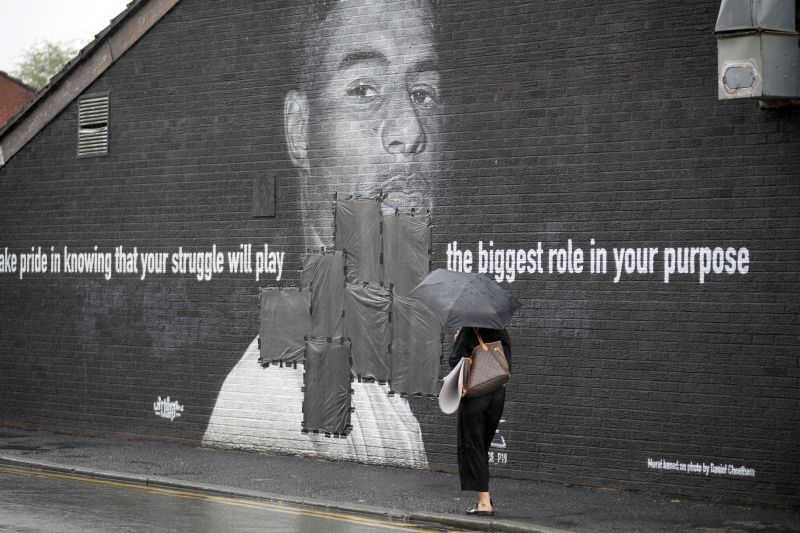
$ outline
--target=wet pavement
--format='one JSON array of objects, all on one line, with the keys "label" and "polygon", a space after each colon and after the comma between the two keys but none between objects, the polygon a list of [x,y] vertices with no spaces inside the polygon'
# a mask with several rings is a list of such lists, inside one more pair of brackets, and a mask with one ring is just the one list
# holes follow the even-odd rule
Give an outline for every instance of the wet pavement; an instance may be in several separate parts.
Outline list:
[{"label": "wet pavement", "polygon": [[419,531],[445,531],[424,525],[392,522],[361,515],[319,511],[314,508],[273,503],[255,498],[225,496],[182,489],[166,488],[156,486],[16,467],[0,466],[0,531],[48,531],[89,533],[94,532],[163,532],[188,531],[195,533],[214,533],[222,531],[249,532],[263,532],[267,524],[272,532],[309,533],[365,533],[388,530]]},{"label": "wet pavement", "polygon": [[667,531],[740,532],[800,532],[800,510],[783,510],[612,490],[593,489],[521,480],[496,478],[491,481],[497,516],[490,518],[475,518],[464,515],[462,511],[474,503],[471,497],[459,492],[457,475],[447,473],[327,461],[298,457],[268,455],[185,446],[166,442],[109,439],[0,428],[0,463],[57,471],[80,473],[100,478],[147,483],[158,486],[198,490],[288,504],[310,505],[316,508],[394,519],[398,518],[476,531],[591,531],[652,532]]}]

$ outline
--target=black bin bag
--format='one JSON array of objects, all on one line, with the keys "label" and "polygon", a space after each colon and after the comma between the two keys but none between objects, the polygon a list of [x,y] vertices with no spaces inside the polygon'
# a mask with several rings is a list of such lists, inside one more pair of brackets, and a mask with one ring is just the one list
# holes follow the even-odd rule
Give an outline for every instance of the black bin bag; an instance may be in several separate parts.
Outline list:
[{"label": "black bin bag", "polygon": [[437,395],[439,391],[439,380],[441,372],[442,342],[442,329],[437,319],[418,302],[410,298],[395,296],[393,300],[392,313],[392,341],[391,350],[392,372],[390,385],[393,391],[408,394]]},{"label": "black bin bag", "polygon": [[343,336],[343,327],[342,320],[345,282],[344,273],[344,260],[342,252],[327,252],[307,254],[303,256],[303,266],[301,276],[302,287],[311,293],[311,326],[307,334],[317,338],[339,337]]},{"label": "black bin bag", "polygon": [[383,217],[383,281],[385,286],[393,286],[394,294],[404,296],[419,283],[429,273],[430,267],[431,232],[428,216],[414,217],[402,214],[391,214]]},{"label": "black bin bag", "polygon": [[381,246],[381,222],[380,205],[378,201],[373,199],[350,199],[352,200],[337,201],[335,207],[335,250],[344,252],[346,264],[346,276],[349,283],[358,281],[380,283],[382,279],[382,271],[380,262]]},{"label": "black bin bag", "polygon": [[378,284],[370,283],[347,284],[345,291],[345,334],[351,340],[354,373],[362,379],[374,379],[380,381],[389,381],[391,367],[388,351],[391,340],[391,326],[389,316],[391,309],[391,294]]},{"label": "black bin bag", "polygon": [[288,363],[295,363],[303,360],[305,351],[304,339],[310,329],[310,293],[294,287],[286,288],[270,288],[261,288],[260,295],[260,324],[259,328],[260,348],[260,360],[262,364],[283,362]]},{"label": "black bin bag", "polygon": [[340,337],[335,339],[309,338],[306,344],[306,357],[304,379],[303,422],[302,427],[303,431],[320,432],[341,435],[347,434],[350,429],[351,395],[350,344],[344,339]]}]

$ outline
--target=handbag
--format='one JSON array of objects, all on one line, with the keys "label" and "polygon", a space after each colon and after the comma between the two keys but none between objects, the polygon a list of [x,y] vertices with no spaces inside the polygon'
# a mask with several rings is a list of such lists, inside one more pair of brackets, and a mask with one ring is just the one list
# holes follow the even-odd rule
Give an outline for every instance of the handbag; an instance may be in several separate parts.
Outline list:
[{"label": "handbag", "polygon": [[475,397],[493,392],[503,386],[510,379],[510,371],[501,341],[485,343],[476,328],[474,328],[480,344],[474,348],[470,357],[465,358],[464,371],[466,375],[463,381],[465,385],[462,390],[462,397]]}]

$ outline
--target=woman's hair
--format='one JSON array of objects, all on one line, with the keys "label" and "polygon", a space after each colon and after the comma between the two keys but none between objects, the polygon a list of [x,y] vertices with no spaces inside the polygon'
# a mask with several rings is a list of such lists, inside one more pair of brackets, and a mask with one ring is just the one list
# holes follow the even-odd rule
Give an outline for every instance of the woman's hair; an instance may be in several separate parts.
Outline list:
[{"label": "woman's hair", "polygon": [[[485,330],[499,331],[501,341],[511,346],[511,335],[509,329],[505,328],[501,330],[490,328],[478,328]],[[475,328],[471,327],[461,327],[457,332],[453,340],[457,339],[465,330],[471,331]]]}]

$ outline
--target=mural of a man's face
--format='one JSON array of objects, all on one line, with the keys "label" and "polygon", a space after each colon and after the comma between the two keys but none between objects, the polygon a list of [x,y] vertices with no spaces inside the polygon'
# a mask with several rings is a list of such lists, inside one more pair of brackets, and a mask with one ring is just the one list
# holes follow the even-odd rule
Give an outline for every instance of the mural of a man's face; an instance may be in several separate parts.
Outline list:
[{"label": "mural of a man's face", "polygon": [[301,193],[306,245],[332,245],[332,202],[335,191],[340,198],[351,195],[374,197],[384,193],[384,208],[430,208],[442,119],[440,79],[431,10],[426,1],[376,0],[353,2],[344,0],[336,2],[321,24],[313,46],[313,70],[301,90],[289,92],[285,102],[285,127],[290,159],[301,171]]}]

